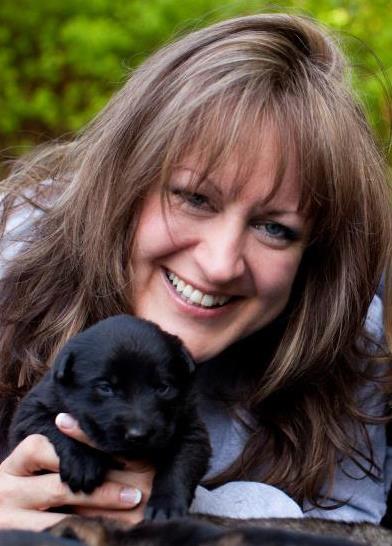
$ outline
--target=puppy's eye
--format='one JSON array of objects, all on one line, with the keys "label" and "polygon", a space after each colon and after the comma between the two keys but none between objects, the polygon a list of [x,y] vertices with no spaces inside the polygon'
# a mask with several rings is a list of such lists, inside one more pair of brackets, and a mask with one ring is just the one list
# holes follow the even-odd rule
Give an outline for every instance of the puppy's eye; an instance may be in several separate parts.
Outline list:
[{"label": "puppy's eye", "polygon": [[172,388],[169,384],[165,383],[161,383],[156,389],[158,394],[162,396],[167,396],[171,394],[173,389]]},{"label": "puppy's eye", "polygon": [[103,383],[98,383],[95,387],[96,392],[101,395],[104,396],[110,396],[114,394],[113,388],[110,384],[106,382],[101,382]]}]

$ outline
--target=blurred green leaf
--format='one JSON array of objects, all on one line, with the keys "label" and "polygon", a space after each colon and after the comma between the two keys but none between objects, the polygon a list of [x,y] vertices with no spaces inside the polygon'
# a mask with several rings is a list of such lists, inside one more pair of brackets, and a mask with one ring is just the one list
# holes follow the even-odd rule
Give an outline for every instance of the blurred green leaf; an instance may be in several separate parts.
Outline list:
[{"label": "blurred green leaf", "polygon": [[78,129],[98,111],[123,81],[126,71],[142,61],[147,55],[177,35],[228,17],[267,11],[288,11],[312,16],[334,29],[341,38],[355,70],[353,82],[369,111],[369,118],[382,141],[387,143],[391,124],[392,27],[389,23],[390,11],[390,0],[283,0],[278,3],[258,0],[142,0],[17,0],[0,0],[0,147],[4,148],[40,142]]}]

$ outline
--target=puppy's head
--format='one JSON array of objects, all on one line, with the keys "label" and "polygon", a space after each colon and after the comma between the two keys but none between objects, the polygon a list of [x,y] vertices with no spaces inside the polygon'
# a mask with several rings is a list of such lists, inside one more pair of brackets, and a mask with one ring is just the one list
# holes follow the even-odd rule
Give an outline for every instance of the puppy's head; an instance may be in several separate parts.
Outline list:
[{"label": "puppy's head", "polygon": [[174,433],[184,411],[194,366],[192,359],[178,338],[162,331],[156,324],[126,315],[119,315],[104,320],[72,338],[61,351],[53,366],[52,376],[57,393],[63,404],[64,409],[77,418],[81,427],[102,450],[115,453],[132,453],[139,457],[167,445]]}]

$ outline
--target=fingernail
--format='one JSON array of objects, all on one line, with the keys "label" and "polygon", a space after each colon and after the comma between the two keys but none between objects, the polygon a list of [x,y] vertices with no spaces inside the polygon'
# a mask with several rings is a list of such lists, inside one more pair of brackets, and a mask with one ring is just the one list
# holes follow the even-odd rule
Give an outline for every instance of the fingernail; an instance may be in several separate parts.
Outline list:
[{"label": "fingernail", "polygon": [[120,499],[122,503],[127,504],[134,506],[138,505],[141,501],[142,497],[142,494],[140,490],[132,488],[123,488],[120,492]]},{"label": "fingernail", "polygon": [[74,420],[70,414],[64,413],[59,413],[56,417],[55,421],[56,425],[60,428],[67,429],[71,429],[75,427],[76,425],[76,421]]}]

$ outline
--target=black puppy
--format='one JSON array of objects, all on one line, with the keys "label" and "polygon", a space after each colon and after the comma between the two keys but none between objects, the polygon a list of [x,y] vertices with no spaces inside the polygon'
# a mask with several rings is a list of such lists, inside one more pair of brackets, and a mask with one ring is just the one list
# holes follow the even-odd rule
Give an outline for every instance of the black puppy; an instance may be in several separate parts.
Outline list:
[{"label": "black puppy", "polygon": [[[60,476],[74,492],[80,490],[89,493],[102,483],[109,468],[120,467],[113,457],[148,460],[154,465],[156,472],[145,515],[146,519],[164,519],[185,514],[192,500],[196,486],[206,471],[211,450],[207,432],[197,413],[192,377],[194,363],[178,338],[162,331],[156,324],[127,315],[119,315],[103,320],[73,337],[60,352],[52,368],[22,401],[12,420],[9,439],[11,449],[29,434],[40,433],[48,437],[60,458]],[[81,428],[99,449],[93,449],[61,434],[53,423],[58,412],[68,412],[77,419]]]}]

